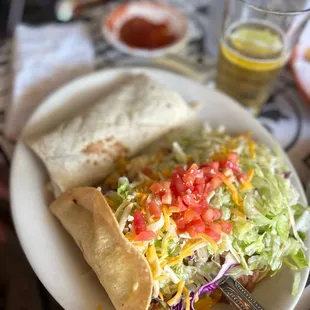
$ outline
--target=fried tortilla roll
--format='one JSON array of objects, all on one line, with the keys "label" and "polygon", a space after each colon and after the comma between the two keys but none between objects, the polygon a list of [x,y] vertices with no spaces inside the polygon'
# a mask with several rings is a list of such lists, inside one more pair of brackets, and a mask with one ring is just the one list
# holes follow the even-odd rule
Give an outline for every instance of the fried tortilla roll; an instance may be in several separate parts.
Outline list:
[{"label": "fried tortilla roll", "polygon": [[101,181],[112,171],[120,157],[129,157],[135,154],[172,129],[184,123],[191,116],[189,105],[176,93],[142,74],[132,75],[121,84],[113,89],[85,112],[67,122],[61,124],[51,132],[41,135],[39,133],[29,137],[25,137],[26,142],[43,161],[50,175],[55,193],[64,192],[74,187],[95,185]]},{"label": "fried tortilla roll", "polygon": [[127,240],[119,229],[118,224],[113,213],[104,197],[96,188],[85,187],[83,188],[76,188],[63,194],[51,204],[50,208],[53,214],[57,217],[68,232],[73,238],[81,250],[87,262],[95,272],[100,282],[104,287],[116,309],[133,310],[145,310],[149,308],[152,290],[152,277],[150,267],[144,256]]}]

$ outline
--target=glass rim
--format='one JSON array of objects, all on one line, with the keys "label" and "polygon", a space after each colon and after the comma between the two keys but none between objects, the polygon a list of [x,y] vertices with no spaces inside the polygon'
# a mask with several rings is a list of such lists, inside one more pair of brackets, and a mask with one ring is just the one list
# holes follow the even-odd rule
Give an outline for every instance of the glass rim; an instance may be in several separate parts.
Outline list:
[{"label": "glass rim", "polygon": [[238,0],[238,1],[243,3],[248,6],[256,10],[266,12],[271,14],[280,15],[296,15],[308,12],[310,12],[310,5],[307,9],[301,10],[289,10],[285,11],[279,10],[273,10],[265,8],[261,6],[249,3],[249,1],[247,0]]}]

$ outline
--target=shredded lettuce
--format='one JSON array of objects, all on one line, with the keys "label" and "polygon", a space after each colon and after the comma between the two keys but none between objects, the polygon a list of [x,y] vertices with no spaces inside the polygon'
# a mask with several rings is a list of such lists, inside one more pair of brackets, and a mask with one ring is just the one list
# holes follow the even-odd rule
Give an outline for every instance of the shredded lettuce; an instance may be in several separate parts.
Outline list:
[{"label": "shredded lettuce", "polygon": [[[292,185],[286,167],[278,153],[261,144],[256,144],[254,157],[249,146],[249,138],[245,135],[231,137],[222,130],[212,130],[208,128],[196,134],[180,137],[168,137],[167,151],[159,156],[153,152],[139,156],[131,161],[127,167],[130,180],[135,180],[131,184],[126,177],[120,177],[116,192],[106,193],[107,198],[113,202],[116,217],[122,228],[126,227],[127,220],[138,206],[135,198],[136,186],[151,179],[141,168],[146,167],[160,176],[161,180],[165,180],[164,170],[172,170],[181,165],[186,165],[189,159],[199,165],[211,161],[212,156],[224,153],[235,152],[239,157],[239,165],[242,171],[247,173],[254,170],[251,186],[244,191],[240,180],[236,177],[231,181],[243,201],[242,206],[236,213],[236,205],[232,199],[232,191],[226,186],[218,187],[208,202],[212,207],[221,211],[221,219],[231,222],[233,227],[232,234],[222,234],[216,249],[209,246],[205,246],[198,249],[193,254],[174,265],[163,267],[163,272],[169,278],[158,281],[156,290],[160,289],[165,298],[171,298],[178,290],[178,283],[183,280],[188,291],[192,294],[212,280],[217,276],[222,268],[225,257],[233,257],[234,264],[225,273],[236,278],[245,275],[251,275],[257,270],[263,272],[270,270],[272,274],[276,274],[283,264],[296,271],[292,294],[297,294],[300,281],[300,270],[309,266],[304,243],[306,233],[310,228],[310,208],[298,203],[298,194]],[[186,233],[182,233],[176,236],[176,228],[171,225],[168,230],[162,231],[163,235],[153,241],[158,255],[165,253],[165,259],[174,259],[181,255],[183,246],[191,237]],[[150,230],[156,230],[165,223],[162,218],[155,222],[147,223]],[[163,239],[171,234],[175,237],[167,242],[165,250],[163,250]]]},{"label": "shredded lettuce", "polygon": [[127,199],[127,198],[130,193],[129,186],[129,182],[128,178],[124,177],[120,177],[122,178],[119,178],[118,183],[117,194],[123,199]]},{"label": "shredded lettuce", "polygon": [[182,149],[182,148],[178,142],[174,141],[172,144],[172,148],[175,156],[178,163],[185,164],[186,164],[187,160],[187,156],[186,155]]},{"label": "shredded lettuce", "polygon": [[296,272],[294,276],[294,279],[292,289],[292,294],[293,296],[297,296],[299,291],[300,282],[301,278],[301,276],[300,272]]}]

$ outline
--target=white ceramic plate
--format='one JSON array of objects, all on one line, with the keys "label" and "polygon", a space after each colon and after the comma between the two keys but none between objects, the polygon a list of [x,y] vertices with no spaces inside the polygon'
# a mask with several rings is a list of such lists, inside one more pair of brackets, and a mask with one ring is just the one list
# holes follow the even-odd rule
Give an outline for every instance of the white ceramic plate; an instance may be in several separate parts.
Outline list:
[{"label": "white ceramic plate", "polygon": [[310,285],[308,285],[305,289],[300,299],[299,300],[297,305],[294,310],[310,310]]},{"label": "white ceramic plate", "polygon": [[[99,305],[105,310],[112,310],[113,308],[106,294],[93,273],[84,260],[78,248],[58,222],[48,210],[48,197],[45,187],[48,177],[43,166],[36,156],[20,140],[16,149],[11,172],[11,192],[12,212],[15,226],[23,248],[30,263],[41,281],[57,301],[67,310],[96,310]],[[266,130],[242,108],[231,99],[220,93],[178,75],[155,69],[119,69],[105,70],[76,80],[63,87],[44,101],[31,118],[27,125],[25,130],[38,132],[47,130],[82,108],[88,106],[98,98],[113,79],[125,72],[144,72],[157,81],[163,83],[181,94],[188,101],[197,101],[201,103],[201,108],[198,112],[200,118],[213,126],[225,125],[230,132],[253,131],[255,138],[273,147],[277,144]],[[267,309],[278,310],[292,310],[296,304],[302,292],[295,297],[291,297],[292,275],[289,270],[283,270],[274,277],[261,282],[254,292],[254,297]],[[283,157],[293,173],[293,181],[300,194],[300,201],[306,204],[306,199],[299,180],[286,155],[282,152]],[[300,288],[304,287],[308,274],[308,270],[303,270]],[[213,309],[228,309],[227,304]]]}]

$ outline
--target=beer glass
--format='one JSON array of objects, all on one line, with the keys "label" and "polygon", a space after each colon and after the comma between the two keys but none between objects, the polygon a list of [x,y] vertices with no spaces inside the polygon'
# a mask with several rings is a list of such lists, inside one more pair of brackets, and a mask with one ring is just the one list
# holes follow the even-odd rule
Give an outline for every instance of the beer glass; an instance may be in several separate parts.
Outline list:
[{"label": "beer glass", "polygon": [[289,59],[293,48],[297,42],[300,34],[309,17],[310,5],[310,1],[290,0],[226,0],[224,12],[224,16],[220,42],[217,69],[216,85],[218,89],[226,93],[244,105],[251,108],[257,113],[270,94],[273,84],[280,71]]}]

